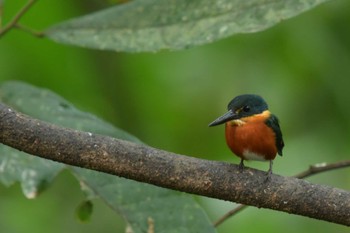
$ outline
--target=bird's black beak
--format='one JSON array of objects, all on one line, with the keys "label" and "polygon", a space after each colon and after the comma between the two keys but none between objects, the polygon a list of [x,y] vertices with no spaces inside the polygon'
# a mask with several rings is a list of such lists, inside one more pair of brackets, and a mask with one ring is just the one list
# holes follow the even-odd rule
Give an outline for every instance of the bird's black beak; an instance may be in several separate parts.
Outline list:
[{"label": "bird's black beak", "polygon": [[236,119],[237,119],[237,115],[231,110],[229,110],[229,111],[215,120],[209,124],[209,128],[210,126],[214,126],[219,125],[231,120]]}]

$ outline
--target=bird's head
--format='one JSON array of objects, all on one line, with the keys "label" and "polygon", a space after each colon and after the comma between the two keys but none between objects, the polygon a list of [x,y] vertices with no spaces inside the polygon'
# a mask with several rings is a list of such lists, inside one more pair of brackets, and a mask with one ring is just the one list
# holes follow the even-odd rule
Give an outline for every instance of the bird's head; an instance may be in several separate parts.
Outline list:
[{"label": "bird's head", "polygon": [[268,106],[264,99],[260,96],[251,94],[243,94],[245,95],[240,95],[231,100],[227,108],[228,108],[228,112],[218,118],[209,124],[209,126],[214,126],[219,125],[232,120],[238,120],[243,118],[252,116],[263,113],[264,111],[268,110]]}]

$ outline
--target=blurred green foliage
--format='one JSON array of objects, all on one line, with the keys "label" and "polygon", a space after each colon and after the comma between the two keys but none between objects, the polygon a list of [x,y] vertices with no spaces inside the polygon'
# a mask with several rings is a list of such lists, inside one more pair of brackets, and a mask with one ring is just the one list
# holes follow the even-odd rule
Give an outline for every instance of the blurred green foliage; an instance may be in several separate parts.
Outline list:
[{"label": "blurred green foliage", "polygon": [[[272,112],[279,116],[286,145],[283,158],[276,158],[274,169],[275,173],[287,176],[306,169],[310,163],[331,162],[348,159],[350,152],[350,110],[349,106],[350,66],[350,17],[348,0],[336,0],[323,5],[263,32],[236,36],[211,44],[183,51],[171,52],[132,54],[97,51],[61,45],[48,40],[35,38],[20,31],[12,31],[2,38],[0,44],[0,81],[19,80],[50,89],[72,102],[79,108],[93,113],[136,136],[149,145],[178,153],[215,160],[221,160],[238,163],[238,159],[226,148],[222,127],[208,128],[208,123],[226,111],[226,105],[234,96],[244,93],[256,93],[265,97]],[[26,200],[17,185],[7,188],[0,186],[0,230],[6,232],[124,232],[124,222],[100,202],[94,200],[94,210],[90,223],[82,224],[74,218],[74,210],[84,198],[76,182],[69,173],[62,173],[50,188],[35,200]],[[219,232],[262,232],[349,232],[346,227],[269,210],[249,208],[219,227]],[[39,1],[20,22],[35,29],[44,29],[53,24],[69,18],[96,10],[96,1]],[[323,174],[310,178],[312,182],[350,189],[350,175],[348,169]],[[201,204],[206,208],[214,221],[236,204],[198,197]],[[5,21],[9,19],[26,1],[6,1]],[[268,163],[248,162],[246,165],[266,170]]]}]

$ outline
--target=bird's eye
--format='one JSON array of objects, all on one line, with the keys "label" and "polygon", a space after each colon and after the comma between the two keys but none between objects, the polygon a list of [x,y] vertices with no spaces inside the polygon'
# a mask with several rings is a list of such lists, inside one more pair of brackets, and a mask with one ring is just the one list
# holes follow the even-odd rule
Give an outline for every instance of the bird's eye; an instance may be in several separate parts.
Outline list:
[{"label": "bird's eye", "polygon": [[249,106],[245,106],[241,109],[245,112],[249,112],[250,111],[250,107]]}]

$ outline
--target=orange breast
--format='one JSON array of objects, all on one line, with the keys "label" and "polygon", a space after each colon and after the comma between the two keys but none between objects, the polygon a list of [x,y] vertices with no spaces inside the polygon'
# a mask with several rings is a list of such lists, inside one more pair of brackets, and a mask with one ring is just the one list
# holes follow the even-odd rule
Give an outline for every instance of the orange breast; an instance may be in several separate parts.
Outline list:
[{"label": "orange breast", "polygon": [[275,134],[271,128],[266,125],[263,118],[258,120],[258,118],[254,120],[250,120],[246,122],[241,122],[244,124],[238,124],[233,121],[226,123],[226,129],[225,131],[227,144],[233,153],[234,153],[241,158],[247,160],[252,158],[247,157],[247,153],[254,153],[255,155],[262,156],[262,159],[268,160],[272,160],[276,157],[277,151],[276,143],[275,138]]}]

